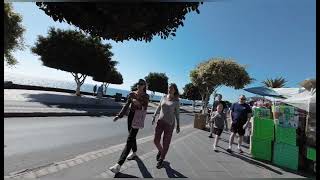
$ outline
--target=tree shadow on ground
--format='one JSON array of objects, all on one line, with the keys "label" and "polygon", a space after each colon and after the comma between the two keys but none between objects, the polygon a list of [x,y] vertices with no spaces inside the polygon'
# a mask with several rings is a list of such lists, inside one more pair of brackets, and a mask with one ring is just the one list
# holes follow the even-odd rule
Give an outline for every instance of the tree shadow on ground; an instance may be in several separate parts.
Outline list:
[{"label": "tree shadow on ground", "polygon": [[179,172],[171,168],[170,163],[166,161],[163,162],[163,167],[164,167],[169,178],[189,178],[185,176]]},{"label": "tree shadow on ground", "polygon": [[261,163],[259,161],[252,159],[250,158],[252,157],[237,155],[239,154],[225,152],[221,151],[223,153],[240,159],[246,162],[254,165],[258,167],[266,169],[280,175],[284,174],[283,173],[268,166],[264,164],[262,164],[265,163],[271,165],[268,162],[264,161],[263,160],[263,163]]},{"label": "tree shadow on ground", "polygon": [[135,157],[135,159],[138,165],[138,167],[144,179],[145,178],[153,178],[151,174],[148,170],[143,162],[139,157]]},{"label": "tree shadow on ground", "polygon": [[[38,102],[48,107],[55,108],[60,108],[69,109],[88,112],[92,112],[92,115],[101,113],[101,115],[97,115],[97,116],[101,116],[105,111],[106,113],[106,109],[109,109],[113,111],[119,110],[123,107],[120,103],[116,102],[112,102],[112,106],[110,104],[112,100],[111,99],[105,100],[106,101],[93,98],[83,96],[81,97],[75,96],[45,93],[40,93],[42,94],[23,94],[25,97],[30,98],[29,102]],[[60,99],[63,102],[59,102]]]},{"label": "tree shadow on ground", "polygon": [[113,177],[116,178],[139,178],[139,177],[127,174],[119,172],[120,173],[118,173]]}]

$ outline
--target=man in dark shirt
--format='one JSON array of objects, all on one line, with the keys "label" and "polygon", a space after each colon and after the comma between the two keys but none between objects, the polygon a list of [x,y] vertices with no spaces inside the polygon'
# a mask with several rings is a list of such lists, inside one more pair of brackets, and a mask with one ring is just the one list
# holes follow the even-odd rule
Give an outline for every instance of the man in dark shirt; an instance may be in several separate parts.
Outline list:
[{"label": "man in dark shirt", "polygon": [[242,149],[241,151],[241,146],[243,138],[244,133],[245,135],[245,131],[244,127],[249,121],[251,117],[252,113],[252,111],[250,107],[246,102],[245,104],[246,98],[243,94],[239,98],[239,102],[232,104],[232,106],[230,108],[230,116],[232,120],[231,129],[231,133],[229,141],[229,146],[227,150],[230,154],[232,151],[232,146],[234,139],[235,134],[237,133],[239,134],[238,143],[238,149],[240,153],[243,153]]},{"label": "man in dark shirt", "polygon": [[[217,95],[217,100],[215,101],[214,102],[211,110],[209,120],[214,111],[216,111],[216,109],[218,105],[218,104],[222,104],[223,106],[223,112],[226,113],[226,109],[227,107],[225,102],[223,101],[222,100],[222,95],[220,94]],[[212,133],[213,135],[213,122],[209,122],[210,124],[209,123],[210,127],[210,131],[209,138],[213,138]]]}]

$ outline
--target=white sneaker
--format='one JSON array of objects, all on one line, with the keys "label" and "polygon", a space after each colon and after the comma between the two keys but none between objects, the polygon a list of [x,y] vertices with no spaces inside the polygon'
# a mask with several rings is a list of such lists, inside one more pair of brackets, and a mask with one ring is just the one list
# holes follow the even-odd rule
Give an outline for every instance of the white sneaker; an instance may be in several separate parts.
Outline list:
[{"label": "white sneaker", "polygon": [[236,148],[238,149],[239,153],[243,153],[242,149],[240,147]]},{"label": "white sneaker", "polygon": [[132,152],[128,155],[127,160],[132,160],[137,156],[135,152]]},{"label": "white sneaker", "polygon": [[217,151],[216,146],[213,146],[213,150],[216,151]]},{"label": "white sneaker", "polygon": [[113,166],[109,168],[109,170],[116,174],[120,171],[121,166],[117,163],[118,164],[116,164]]}]

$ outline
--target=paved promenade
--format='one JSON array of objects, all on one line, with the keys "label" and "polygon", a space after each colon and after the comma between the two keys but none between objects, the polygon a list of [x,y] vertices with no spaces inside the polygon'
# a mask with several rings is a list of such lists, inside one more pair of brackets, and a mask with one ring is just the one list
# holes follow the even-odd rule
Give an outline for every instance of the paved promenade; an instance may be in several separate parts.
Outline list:
[{"label": "paved promenade", "polygon": [[[78,97],[73,94],[69,93],[46,91],[31,90],[9,89],[4,89],[4,111],[5,117],[22,117],[33,116],[31,117],[40,116],[57,116],[80,115],[113,115],[118,112],[124,104],[123,102],[115,102],[114,98],[104,97],[100,99],[93,96],[87,95],[83,95],[80,97]],[[158,103],[149,103],[148,113],[153,113],[157,107]],[[193,107],[189,106],[184,106],[180,108],[182,112],[191,112]]]}]

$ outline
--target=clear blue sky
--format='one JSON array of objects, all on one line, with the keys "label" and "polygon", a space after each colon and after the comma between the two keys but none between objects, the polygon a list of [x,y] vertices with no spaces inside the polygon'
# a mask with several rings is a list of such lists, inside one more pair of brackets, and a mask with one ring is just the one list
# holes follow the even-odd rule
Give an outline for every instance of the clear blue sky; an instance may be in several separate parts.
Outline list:
[{"label": "clear blue sky", "polygon": [[[206,2],[199,7],[200,15],[193,12],[188,14],[184,23],[185,27],[180,27],[173,39],[162,40],[156,37],[151,43],[128,41],[119,44],[112,41],[104,41],[112,44],[115,60],[119,61],[118,70],[123,74],[124,84],[120,85],[109,85],[115,88],[128,89],[137,79],[145,77],[150,72],[165,72],[169,78],[169,82],[176,82],[181,92],[183,86],[190,82],[189,73],[197,64],[212,57],[227,57],[235,59],[238,63],[248,65],[247,71],[256,81],[247,87],[259,86],[264,79],[282,76],[288,80],[287,87],[298,87],[298,83],[304,79],[316,77],[316,0],[222,0],[217,2]],[[13,6],[15,11],[21,14],[23,18],[23,25],[26,29],[25,40],[27,45],[32,46],[39,35],[46,35],[50,26],[66,29],[74,27],[64,23],[55,22],[36,6],[34,2],[14,2]],[[43,67],[37,57],[30,52],[29,47],[22,51],[16,51],[15,56],[20,63],[14,68],[5,67],[5,72],[11,72],[34,76],[39,76],[63,80],[73,81],[72,75],[65,72]],[[241,92],[250,96],[254,95],[240,90],[235,90],[231,88],[223,87],[218,90],[226,100],[235,101]],[[95,84],[90,77],[85,82]],[[139,66],[132,65],[137,63]]]}]

